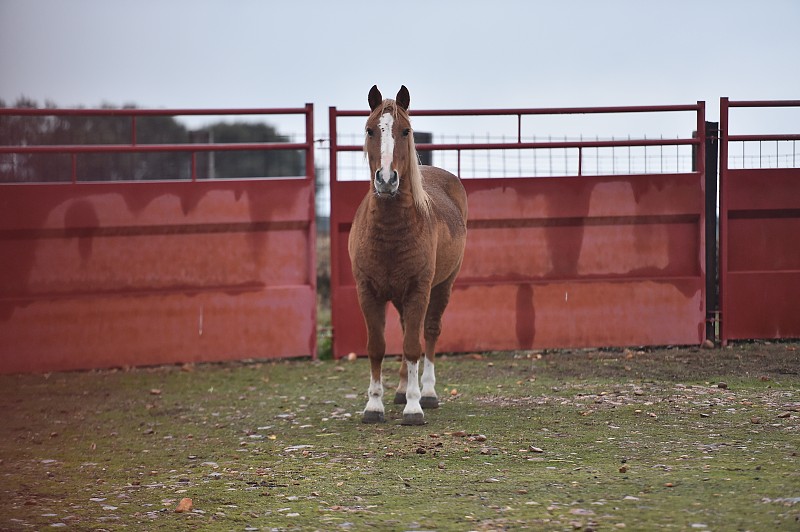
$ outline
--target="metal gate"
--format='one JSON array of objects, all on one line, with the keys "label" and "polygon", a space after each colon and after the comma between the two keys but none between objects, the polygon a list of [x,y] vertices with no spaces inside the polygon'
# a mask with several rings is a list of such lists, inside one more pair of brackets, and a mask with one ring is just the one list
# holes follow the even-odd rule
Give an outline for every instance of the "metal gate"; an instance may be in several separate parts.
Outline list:
[{"label": "metal gate", "polygon": [[[477,178],[462,179],[469,197],[468,239],[464,263],[444,319],[439,350],[460,352],[558,347],[699,344],[705,338],[705,131],[704,102],[690,105],[639,107],[446,111],[413,111],[411,116],[515,116],[520,129],[514,142],[417,144],[418,151],[456,152],[458,162],[449,170],[461,174],[462,151],[479,150],[567,149],[577,151],[576,175],[555,175],[548,177]],[[339,154],[361,150],[361,144],[339,144],[337,136],[337,120],[342,117],[366,117],[367,112],[331,110],[331,286],[335,357],[365,350],[366,332],[358,304],[347,251],[347,239],[356,208],[369,187],[365,181],[338,180]],[[668,139],[525,142],[520,128],[524,116],[688,112],[696,114],[696,136]],[[585,155],[591,150],[665,146],[694,147],[696,166],[685,171],[646,174],[586,175]],[[387,319],[387,352],[400,353],[402,344],[397,314],[391,306]]]},{"label": "metal gate", "polygon": [[[730,135],[730,108],[777,108],[800,107],[800,101],[732,101],[722,97],[720,117],[720,271],[721,339],[723,343],[735,339],[800,337],[800,159],[796,159],[796,150],[792,149],[785,163],[776,163],[765,169],[763,162],[764,149],[779,155],[781,144],[800,142],[800,134]],[[731,160],[736,152],[743,154],[738,168],[731,168]],[[752,164],[747,161],[748,145],[755,149]]]},{"label": "metal gate", "polygon": [[[0,373],[29,372],[189,362],[313,355],[316,349],[315,207],[314,202],[313,105],[301,108],[238,110],[39,110],[3,109],[3,115],[63,115],[122,116],[130,119],[130,143],[119,145],[0,146],[0,155],[7,163],[12,154],[62,154],[72,160],[72,179],[64,183],[0,183]],[[298,115],[304,121],[305,139],[301,141],[239,144],[140,144],[136,138],[144,116],[183,116],[187,115]],[[182,181],[82,182],[76,170],[85,156],[100,153],[157,153],[190,153],[191,177]],[[291,150],[303,152],[304,176],[267,179],[207,179],[197,154],[243,150]]]}]

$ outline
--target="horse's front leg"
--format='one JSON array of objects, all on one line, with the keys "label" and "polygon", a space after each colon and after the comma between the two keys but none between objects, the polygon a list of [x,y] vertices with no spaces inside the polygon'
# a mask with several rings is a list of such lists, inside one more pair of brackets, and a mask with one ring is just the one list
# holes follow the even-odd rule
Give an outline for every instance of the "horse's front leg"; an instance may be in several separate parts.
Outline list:
[{"label": "horse's front leg", "polygon": [[365,320],[367,329],[367,350],[370,362],[370,383],[368,389],[368,401],[362,417],[362,423],[380,423],[385,422],[383,399],[382,366],[385,350],[384,330],[385,326],[385,305],[367,293],[359,290],[359,300]]},{"label": "horse's front leg", "polygon": [[424,292],[411,295],[404,304],[403,362],[406,367],[407,384],[405,396],[406,400],[406,405],[403,411],[402,425],[424,425],[424,414],[420,403],[421,395],[419,380],[419,361],[422,355],[421,337],[423,320],[428,303],[428,293]]}]

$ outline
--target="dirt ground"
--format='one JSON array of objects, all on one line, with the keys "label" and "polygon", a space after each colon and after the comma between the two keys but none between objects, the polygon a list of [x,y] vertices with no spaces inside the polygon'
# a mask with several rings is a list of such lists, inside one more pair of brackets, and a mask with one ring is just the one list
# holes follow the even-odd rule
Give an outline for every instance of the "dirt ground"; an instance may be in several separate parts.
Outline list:
[{"label": "dirt ground", "polygon": [[368,380],[367,360],[246,362],[12,376],[0,376],[0,531],[66,528],[77,530],[333,530],[346,532],[364,530],[797,530],[800,523],[800,341],[739,343],[723,348],[592,349],[461,354],[438,357],[437,378],[442,407],[426,413],[425,427],[400,427],[401,408],[391,404],[398,361],[385,363],[387,424],[367,425],[360,423]]},{"label": "dirt ground", "polygon": [[725,347],[710,349],[698,347],[676,347],[609,349],[563,350],[532,352],[534,356],[546,355],[546,371],[556,378],[585,378],[589,377],[630,378],[680,381],[717,378],[723,376],[745,378],[781,379],[785,377],[800,378],[800,342],[787,340],[778,342],[760,341],[738,342]]}]

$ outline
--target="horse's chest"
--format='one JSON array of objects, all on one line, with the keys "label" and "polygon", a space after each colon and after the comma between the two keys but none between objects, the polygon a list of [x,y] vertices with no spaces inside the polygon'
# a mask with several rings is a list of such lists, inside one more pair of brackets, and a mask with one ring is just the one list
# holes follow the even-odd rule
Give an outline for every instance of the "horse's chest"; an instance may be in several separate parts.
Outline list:
[{"label": "horse's chest", "polygon": [[374,245],[360,251],[356,257],[356,267],[364,277],[368,279],[373,288],[385,297],[391,299],[399,296],[406,292],[410,285],[417,285],[422,280],[432,276],[434,263],[430,259],[430,253],[426,253],[413,240],[404,242],[393,242],[388,245]]}]

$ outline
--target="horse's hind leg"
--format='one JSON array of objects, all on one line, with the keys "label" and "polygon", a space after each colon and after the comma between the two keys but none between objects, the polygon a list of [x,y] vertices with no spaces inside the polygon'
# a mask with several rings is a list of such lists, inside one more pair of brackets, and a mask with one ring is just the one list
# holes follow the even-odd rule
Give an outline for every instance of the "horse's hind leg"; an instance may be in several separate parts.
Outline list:
[{"label": "horse's hind leg", "polygon": [[399,371],[399,383],[393,400],[394,404],[406,404],[406,392],[408,381],[408,369],[405,357],[401,357],[401,363]]},{"label": "horse's hind leg", "polygon": [[[394,404],[399,404],[406,405],[406,391],[408,383],[408,369],[405,357],[401,355],[401,362],[399,372],[399,381],[394,398]],[[405,323],[404,323],[402,306],[395,304],[399,314],[402,331],[405,333]]]},{"label": "horse's hind leg", "polygon": [[435,349],[441,330],[441,318],[449,301],[452,285],[455,280],[458,270],[450,276],[450,277],[432,289],[428,308],[426,313],[424,326],[425,354],[424,365],[421,380],[422,386],[420,404],[425,409],[439,408],[439,401],[435,389],[436,380],[435,375]]},{"label": "horse's hind leg", "polygon": [[368,293],[359,290],[359,300],[366,323],[367,329],[367,349],[370,362],[370,384],[368,390],[368,401],[362,417],[362,423],[380,423],[385,422],[383,401],[382,364],[385,352],[384,330],[385,326],[385,304],[368,295]]}]

